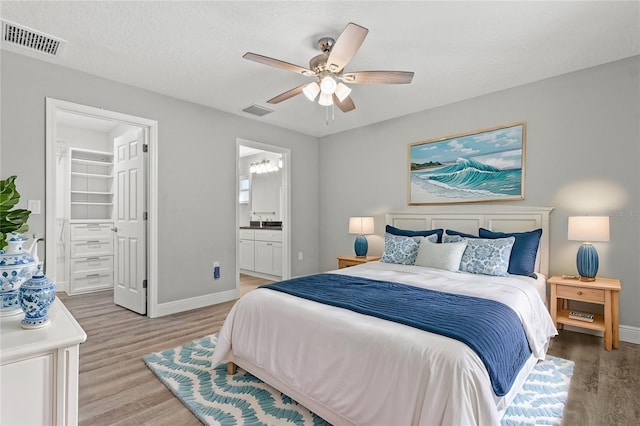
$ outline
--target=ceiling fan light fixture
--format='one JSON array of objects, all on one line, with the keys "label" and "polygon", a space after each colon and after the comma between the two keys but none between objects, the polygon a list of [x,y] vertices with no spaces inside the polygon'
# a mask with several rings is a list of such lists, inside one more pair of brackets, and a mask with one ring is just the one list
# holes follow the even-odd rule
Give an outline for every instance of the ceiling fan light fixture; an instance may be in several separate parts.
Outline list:
[{"label": "ceiling fan light fixture", "polygon": [[313,102],[317,96],[321,89],[317,82],[312,82],[304,87],[303,90],[304,95],[311,101]]},{"label": "ceiling fan light fixture", "polygon": [[322,93],[324,94],[331,95],[335,92],[337,85],[336,81],[333,77],[329,76],[324,76],[326,77],[323,77],[320,83],[320,88]]},{"label": "ceiling fan light fixture", "polygon": [[337,84],[337,86],[335,92],[336,97],[340,100],[340,102],[344,101],[350,94],[352,90],[352,89],[347,86],[341,82]]},{"label": "ceiling fan light fixture", "polygon": [[332,94],[322,92],[319,98],[318,103],[323,106],[329,106],[333,104],[333,101]]}]

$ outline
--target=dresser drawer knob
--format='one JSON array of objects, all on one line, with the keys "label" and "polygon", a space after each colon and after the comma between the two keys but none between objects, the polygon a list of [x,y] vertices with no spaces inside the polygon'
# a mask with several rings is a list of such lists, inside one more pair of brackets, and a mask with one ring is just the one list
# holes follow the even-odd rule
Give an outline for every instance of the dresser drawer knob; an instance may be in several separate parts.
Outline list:
[{"label": "dresser drawer knob", "polygon": [[577,294],[581,296],[583,294],[582,291],[578,291],[578,293]]}]

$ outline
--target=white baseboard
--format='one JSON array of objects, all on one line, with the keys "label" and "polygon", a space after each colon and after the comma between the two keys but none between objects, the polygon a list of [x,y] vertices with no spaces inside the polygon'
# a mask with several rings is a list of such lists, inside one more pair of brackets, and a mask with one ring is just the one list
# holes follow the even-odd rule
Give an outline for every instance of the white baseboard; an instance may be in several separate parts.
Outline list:
[{"label": "white baseboard", "polygon": [[619,329],[620,333],[620,340],[623,341],[636,344],[640,344],[640,327],[635,327],[623,325],[620,325]]},{"label": "white baseboard", "polygon": [[154,317],[158,317],[186,311],[199,308],[226,302],[239,298],[239,291],[234,289],[218,293],[202,296],[166,303],[158,304],[156,314]]},{"label": "white baseboard", "polygon": [[[628,326],[624,325],[620,325],[619,328],[620,337],[620,341],[636,344],[640,344],[640,328],[636,327]],[[564,329],[575,332],[603,337],[603,332],[565,325]]]},{"label": "white baseboard", "polygon": [[282,280],[282,276],[277,276],[258,272],[254,271],[250,271],[242,269],[238,270],[241,274],[248,275],[273,281],[280,281]]}]

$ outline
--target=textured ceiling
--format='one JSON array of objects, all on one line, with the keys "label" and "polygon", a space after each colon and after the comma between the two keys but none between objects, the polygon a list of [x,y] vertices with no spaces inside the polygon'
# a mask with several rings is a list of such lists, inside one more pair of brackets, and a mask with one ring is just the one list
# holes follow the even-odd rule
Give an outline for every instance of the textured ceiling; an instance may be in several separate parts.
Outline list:
[{"label": "textured ceiling", "polygon": [[[457,2],[269,1],[247,2],[198,1],[21,2],[1,1],[0,8],[2,18],[66,40],[68,44],[61,57],[53,59],[35,57],[85,72],[315,136],[323,136],[597,65],[640,54],[640,3],[636,1],[554,2]],[[245,60],[241,55],[250,51],[307,67],[309,59],[318,54],[317,39],[326,36],[337,37],[348,22],[354,22],[369,29],[369,34],[361,48],[346,68],[347,71],[376,70],[415,71],[415,77],[411,85],[352,86],[356,110],[344,114],[336,108],[335,121],[325,126],[325,109],[299,96],[275,105],[267,105],[265,100],[312,79]],[[273,113],[260,118],[244,113],[242,109],[255,103],[274,109]]]}]

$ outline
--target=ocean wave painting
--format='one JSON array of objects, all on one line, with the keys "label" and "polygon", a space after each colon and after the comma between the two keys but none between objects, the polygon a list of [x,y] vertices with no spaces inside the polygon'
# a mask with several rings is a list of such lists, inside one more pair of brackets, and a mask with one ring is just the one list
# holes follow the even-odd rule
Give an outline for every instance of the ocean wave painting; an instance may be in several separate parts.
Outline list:
[{"label": "ocean wave painting", "polygon": [[525,123],[519,123],[514,125],[497,128],[430,141],[414,143],[410,145],[409,204],[453,203],[498,200],[508,200],[523,199],[524,177],[524,133]]}]

